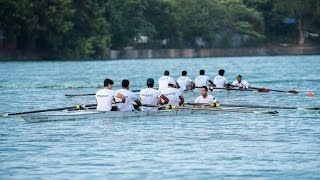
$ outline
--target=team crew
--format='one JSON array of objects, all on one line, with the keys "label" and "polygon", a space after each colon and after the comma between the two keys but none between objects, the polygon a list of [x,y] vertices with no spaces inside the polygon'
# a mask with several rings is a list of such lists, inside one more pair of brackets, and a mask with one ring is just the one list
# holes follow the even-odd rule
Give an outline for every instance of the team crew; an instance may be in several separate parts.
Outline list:
[{"label": "team crew", "polygon": [[[123,104],[122,102],[116,104],[118,108],[120,111],[134,111],[134,107],[133,105],[134,103],[139,106],[141,106],[141,104],[140,100],[137,99],[135,94],[131,91],[129,89],[129,80],[125,79],[122,82],[122,89],[116,91],[116,92],[124,95],[126,100]],[[120,99],[116,97],[115,99],[116,101],[117,102],[122,99]]]},{"label": "team crew", "polygon": [[209,81],[210,85],[214,84],[213,83],[208,76],[205,75],[205,70],[201,69],[199,73],[200,75],[195,78],[195,87],[200,87],[209,85],[208,84]]},{"label": "team crew", "polygon": [[[242,88],[246,89],[249,88],[249,84],[247,81],[243,80],[241,75],[237,75],[235,80],[231,85],[227,79],[224,75],[225,71],[222,69],[219,70],[219,75],[215,77],[212,82],[209,77],[205,75],[205,72],[202,68],[199,73],[200,75],[196,77],[194,82],[188,77],[186,71],[182,71],[182,76],[177,79],[177,83],[172,77],[169,76],[170,74],[168,70],[164,70],[164,76],[160,77],[158,81],[159,85],[159,90],[154,89],[154,80],[151,78],[147,79],[147,88],[140,90],[140,98],[138,99],[136,98],[134,93],[129,90],[129,80],[124,79],[122,82],[122,89],[115,91],[111,89],[114,83],[111,79],[104,79],[104,88],[96,92],[97,110],[100,111],[109,111],[113,110],[128,111],[133,111],[134,109],[133,103],[139,106],[142,104],[150,106],[142,106],[141,109],[143,111],[158,111],[158,104],[161,103],[168,104],[174,106],[178,106],[184,104],[184,98],[181,93],[184,91],[193,89],[195,87],[201,88],[201,96],[196,98],[195,103],[216,103],[217,101],[214,97],[208,94],[208,85],[211,86],[212,85],[218,88],[229,88],[230,86],[236,88]],[[117,107],[113,107],[112,104],[114,100],[117,104]],[[179,89],[176,88],[177,85]]]},{"label": "team crew", "polygon": [[232,86],[235,88],[239,88],[248,89],[249,87],[249,83],[247,81],[243,80],[242,81],[242,77],[243,76],[239,75],[235,77],[237,78],[236,79],[232,84]]},{"label": "team crew", "polygon": [[181,91],[179,89],[175,88],[175,86],[176,82],[173,80],[168,83],[168,88],[165,89],[161,91],[162,94],[167,97],[169,101],[168,104],[168,105],[177,106],[182,105],[184,102],[184,97],[182,95]]},{"label": "team crew", "polygon": [[143,105],[147,105],[156,106],[154,107],[150,107],[142,106],[141,109],[143,111],[158,111],[158,107],[157,106],[159,101],[164,101],[164,104],[167,104],[169,101],[169,99],[161,93],[161,91],[154,89],[154,79],[150,78],[148,78],[147,81],[147,88],[140,90],[140,100],[142,104]]},{"label": "team crew", "polygon": [[112,109],[112,103],[115,97],[119,98],[123,104],[124,103],[125,103],[126,97],[122,94],[112,90],[112,87],[114,83],[111,79],[105,79],[104,82],[104,88],[96,92],[97,110],[100,111],[108,111],[115,110],[117,109]]},{"label": "team crew", "polygon": [[187,75],[187,71],[182,71],[182,76],[180,76],[177,80],[177,84],[178,84],[180,88],[179,88],[181,92],[188,90],[189,90],[193,89],[194,83]]},{"label": "team crew", "polygon": [[222,69],[220,69],[218,73],[220,74],[216,76],[215,75],[213,82],[215,86],[215,87],[220,88],[228,88],[229,86],[229,82],[225,76],[224,78],[224,73],[226,72]]}]

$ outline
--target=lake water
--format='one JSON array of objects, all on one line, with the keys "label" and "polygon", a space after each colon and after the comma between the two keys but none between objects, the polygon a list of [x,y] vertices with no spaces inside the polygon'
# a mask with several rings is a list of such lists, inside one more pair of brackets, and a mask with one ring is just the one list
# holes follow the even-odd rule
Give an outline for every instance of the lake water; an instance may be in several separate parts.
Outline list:
[{"label": "lake water", "polygon": [[[192,116],[127,118],[113,119],[90,119],[75,121],[64,121],[41,123],[28,123],[18,117],[0,118],[0,179],[116,179],[198,179],[227,178],[246,179],[250,178],[277,179],[320,179],[320,113],[316,111],[296,110],[279,110],[279,115],[275,116],[262,114],[226,113],[197,114]],[[94,93],[101,88],[105,78],[112,78],[115,83],[114,89],[118,89],[122,79],[130,79],[132,90],[144,88],[147,77],[151,77],[157,80],[167,68],[176,79],[183,70],[187,70],[189,75],[193,80],[198,74],[200,69],[205,69],[207,75],[213,78],[221,67],[226,70],[225,76],[232,82],[239,73],[253,86],[284,90],[299,90],[297,95],[273,92],[265,93],[239,92],[210,92],[223,103],[307,107],[320,107],[320,56],[281,56],[277,57],[244,57],[222,58],[179,59],[128,60],[114,61],[80,61],[0,62],[0,112],[16,112],[95,103],[94,96],[66,98],[63,94],[84,93]],[[185,101],[193,101],[198,94],[187,93]],[[306,96],[309,91],[314,93],[313,97]]]}]

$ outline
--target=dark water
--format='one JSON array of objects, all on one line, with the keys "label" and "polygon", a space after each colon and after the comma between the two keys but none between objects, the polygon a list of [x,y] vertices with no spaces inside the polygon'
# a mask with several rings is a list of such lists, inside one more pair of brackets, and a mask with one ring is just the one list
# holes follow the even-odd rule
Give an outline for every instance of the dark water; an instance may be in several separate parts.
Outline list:
[{"label": "dark water", "polygon": [[[295,110],[279,110],[279,115],[275,116],[260,114],[226,113],[197,114],[192,116],[124,118],[120,119],[94,119],[40,123],[28,123],[17,117],[0,118],[0,179],[29,179],[43,178],[47,179],[94,178],[109,179],[113,178],[132,179],[162,179],[166,178],[189,179],[232,178],[301,179],[320,179],[320,115],[318,111]],[[297,95],[273,92],[267,93],[237,92],[214,92],[210,93],[224,103],[305,107],[320,107],[320,56],[283,56],[277,57],[206,58],[202,59],[168,59],[111,61],[17,62],[0,62],[0,112],[15,112],[95,103],[94,96],[67,98],[63,94],[84,93],[93,93],[100,89],[104,78],[110,77],[116,82],[114,89],[118,89],[122,79],[130,79],[132,89],[144,88],[146,79],[151,77],[157,80],[166,68],[170,71],[172,77],[177,78],[183,70],[187,70],[189,76],[193,79],[197,76],[200,69],[205,69],[207,75],[213,78],[221,67],[227,71],[225,75],[231,82],[239,73],[253,86],[284,90],[294,89],[300,91]],[[185,94],[187,101],[193,101],[198,94]],[[314,93],[314,97],[306,96],[309,91]]]}]

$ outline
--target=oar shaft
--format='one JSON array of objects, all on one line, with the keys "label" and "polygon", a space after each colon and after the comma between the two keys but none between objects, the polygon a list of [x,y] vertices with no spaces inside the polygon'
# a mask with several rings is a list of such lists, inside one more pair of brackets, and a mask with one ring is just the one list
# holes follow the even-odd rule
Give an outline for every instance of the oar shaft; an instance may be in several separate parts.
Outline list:
[{"label": "oar shaft", "polygon": [[86,93],[81,93],[79,94],[66,94],[64,95],[69,97],[78,96],[88,96],[95,95],[95,93],[90,93],[84,94]]},{"label": "oar shaft", "polygon": [[[76,94],[66,94],[64,95],[68,97],[81,96],[92,96],[96,94],[94,93],[80,93]],[[132,92],[140,92],[140,90],[132,90]]]},{"label": "oar shaft", "polygon": [[255,90],[250,89],[246,89],[238,88],[240,89],[228,88],[221,88],[213,87],[209,87],[210,90],[216,89],[219,90],[225,90],[230,91],[228,90],[235,91],[251,91],[251,92]]},{"label": "oar shaft", "polygon": [[309,108],[297,107],[293,107],[277,106],[271,106],[255,105],[245,105],[229,104],[220,104],[220,106],[231,107],[239,107],[254,108],[258,108],[273,109],[304,109],[313,110],[317,110],[317,108]]},{"label": "oar shaft", "polygon": [[290,91],[284,90],[278,90],[265,88],[251,87],[248,88],[253,89],[261,91],[266,90],[276,92],[290,93],[294,94],[298,94],[299,92],[295,90],[288,90]]},{"label": "oar shaft", "polygon": [[65,110],[70,109],[77,109],[81,107],[90,107],[98,105],[96,104],[86,104],[88,105],[83,105],[71,106],[67,107],[55,108],[49,109],[39,110],[29,111],[21,112],[11,113],[1,115],[3,116],[9,116],[20,115],[24,114],[37,113],[42,112],[57,111]]}]

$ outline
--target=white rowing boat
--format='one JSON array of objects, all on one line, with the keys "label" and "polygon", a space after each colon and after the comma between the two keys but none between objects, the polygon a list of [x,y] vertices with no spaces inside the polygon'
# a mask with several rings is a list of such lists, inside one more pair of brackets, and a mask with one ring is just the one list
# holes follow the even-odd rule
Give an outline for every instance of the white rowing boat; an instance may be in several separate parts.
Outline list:
[{"label": "white rowing boat", "polygon": [[232,109],[210,108],[211,109],[205,108],[198,108],[180,107],[175,108],[177,109],[159,110],[158,112],[146,111],[133,111],[129,112],[113,111],[104,112],[93,110],[87,110],[65,111],[54,112],[42,114],[41,113],[35,114],[24,114],[19,116],[26,121],[32,123],[37,122],[60,121],[65,121],[85,119],[97,119],[116,118],[135,117],[158,116],[173,116],[180,115],[203,114],[212,114],[212,112],[229,112],[252,113],[258,113],[275,114],[279,113],[275,111],[258,111],[238,109]]},{"label": "white rowing boat", "polygon": [[31,114],[21,115],[20,117],[27,121],[32,123],[35,122],[59,121],[75,120],[86,119],[90,119],[88,118],[95,119],[116,118],[135,117],[156,116],[168,116],[183,115],[187,115],[193,113],[192,111],[184,110],[159,110],[158,112],[146,111],[132,111],[128,112],[114,111],[103,112],[94,110],[80,110],[76,111],[60,112],[41,114]]}]

